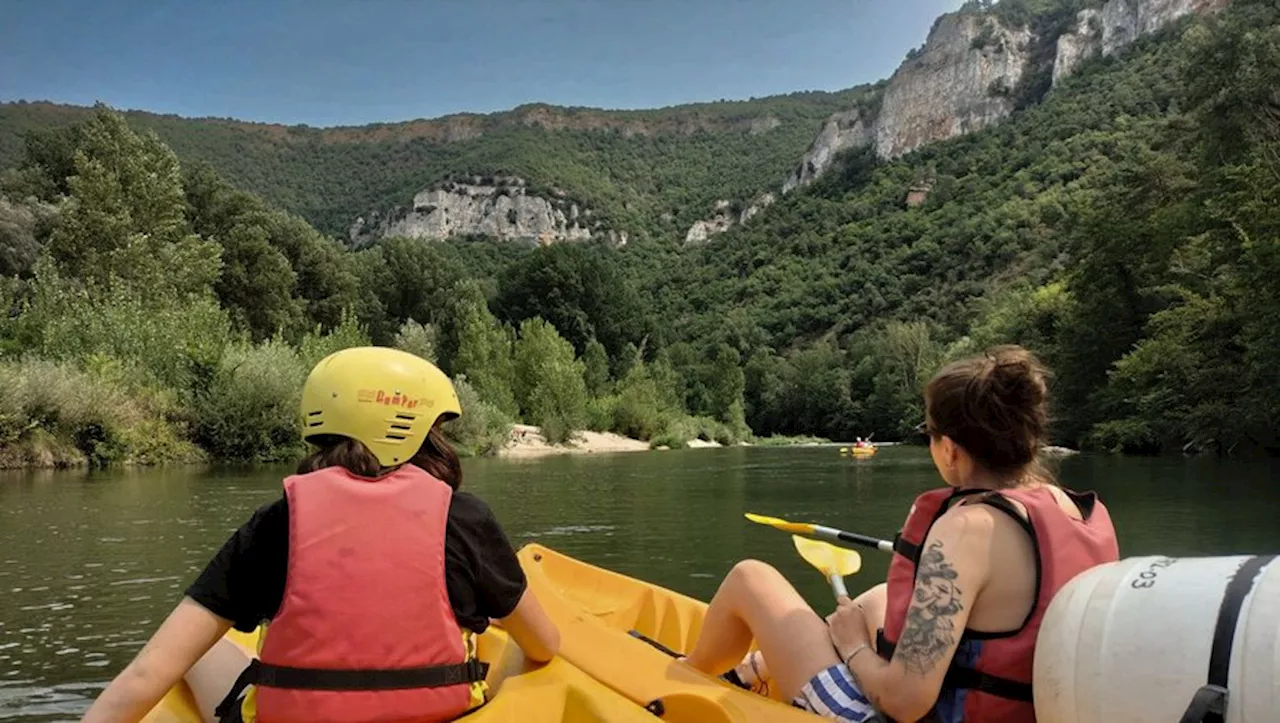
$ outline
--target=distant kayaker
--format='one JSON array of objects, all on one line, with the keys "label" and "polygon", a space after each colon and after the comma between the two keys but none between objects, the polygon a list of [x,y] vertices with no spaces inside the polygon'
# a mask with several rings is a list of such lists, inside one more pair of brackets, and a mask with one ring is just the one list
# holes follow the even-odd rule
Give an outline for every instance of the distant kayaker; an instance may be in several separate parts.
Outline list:
[{"label": "distant kayaker", "polygon": [[[139,721],[184,674],[204,718],[240,721],[356,721],[449,720],[484,702],[484,666],[477,661],[473,638],[496,618],[532,661],[547,661],[558,651],[559,634],[530,590],[513,548],[489,507],[480,498],[458,491],[463,479],[458,459],[438,425],[463,413],[447,375],[421,358],[393,349],[369,347],[340,351],[322,360],[310,373],[301,396],[302,437],[314,448],[284,484],[284,497],[260,508],[222,547],[141,652],[105,690],[85,716],[84,721]],[[271,621],[256,660],[223,636],[231,626],[250,633],[263,621]]]},{"label": "distant kayaker", "polygon": [[[927,435],[932,459],[947,487],[917,497],[898,539],[887,580],[851,601],[843,598],[825,622],[775,569],[759,561],[741,561],[726,578],[712,601],[697,642],[686,661],[694,667],[756,689],[769,679],[797,706],[838,721],[865,721],[877,714],[908,722],[933,714],[941,723],[1032,723],[1035,719],[1031,691],[1034,646],[1042,617],[1053,595],[1075,575],[1095,565],[1119,559],[1116,534],[1105,506],[1093,493],[1079,494],[1060,489],[1037,461],[1049,418],[1046,372],[1034,356],[1020,347],[1005,346],[947,365],[929,382],[924,395],[926,418],[918,430]],[[743,658],[754,637],[760,651]]]}]

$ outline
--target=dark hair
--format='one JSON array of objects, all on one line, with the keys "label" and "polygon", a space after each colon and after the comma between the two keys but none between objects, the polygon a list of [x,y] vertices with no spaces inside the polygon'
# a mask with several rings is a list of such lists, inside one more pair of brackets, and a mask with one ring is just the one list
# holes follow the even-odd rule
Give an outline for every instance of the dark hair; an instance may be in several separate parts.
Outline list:
[{"label": "dark hair", "polygon": [[[329,467],[340,466],[355,475],[373,478],[389,472],[391,468],[383,468],[371,451],[362,443],[351,438],[335,435],[320,435],[310,439],[316,449],[299,463],[296,473],[305,474]],[[441,431],[438,422],[430,431],[416,453],[408,462],[446,483],[455,491],[462,485],[462,470],[458,456]]]},{"label": "dark hair", "polygon": [[1017,345],[992,347],[983,354],[952,362],[939,371],[926,387],[925,394],[928,433],[935,437],[945,435],[961,446],[981,465],[1009,486],[1017,484],[1029,472],[1047,478],[1049,474],[1037,464],[1038,453],[1046,438],[1049,418],[1047,377],[1049,372],[1032,353]]},{"label": "dark hair", "polygon": [[415,455],[410,462],[434,477],[445,482],[456,492],[462,484],[463,474],[458,456],[447,440],[438,424],[433,427]]}]

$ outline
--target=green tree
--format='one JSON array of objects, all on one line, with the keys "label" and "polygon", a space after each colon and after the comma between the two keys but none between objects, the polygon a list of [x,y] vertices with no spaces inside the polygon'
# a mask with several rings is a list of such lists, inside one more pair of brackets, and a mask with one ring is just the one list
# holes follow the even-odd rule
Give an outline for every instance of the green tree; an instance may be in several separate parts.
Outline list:
[{"label": "green tree", "polygon": [[56,221],[56,210],[51,206],[33,199],[29,202],[15,202],[0,194],[0,276],[29,276],[42,249],[51,227]]},{"label": "green tree", "polygon": [[648,366],[637,362],[618,383],[617,391],[618,397],[615,412],[614,429],[621,434],[644,440],[651,440],[666,432],[676,415],[675,405],[671,403],[669,390],[664,391]]},{"label": "green tree", "polygon": [[737,426],[745,425],[744,399],[745,383],[745,376],[740,364],[740,357],[737,350],[722,341],[716,347],[714,356],[708,370],[709,411],[717,420]]},{"label": "green tree", "polygon": [[620,353],[627,342],[637,342],[643,334],[646,324],[644,311],[633,283],[621,272],[616,253],[608,249],[578,244],[557,244],[539,249],[507,269],[501,277],[495,307],[500,318],[512,324],[534,317],[543,318],[557,328],[583,354],[592,339],[598,340],[612,356]]},{"label": "green tree", "polygon": [[297,293],[297,276],[289,259],[274,242],[265,222],[272,213],[256,198],[232,188],[206,165],[198,165],[185,173],[183,183],[188,212],[193,231],[221,245],[222,271],[214,286],[214,291],[239,328],[246,330],[254,340],[260,341],[279,333],[291,335],[307,326],[305,305]]},{"label": "green tree", "polygon": [[374,289],[390,321],[396,324],[412,319],[428,324],[441,324],[449,308],[450,298],[454,285],[468,276],[462,266],[447,249],[446,245],[418,240],[397,238],[387,240],[359,252],[358,256],[366,258],[369,270],[362,282]]},{"label": "green tree", "polygon": [[454,351],[449,368],[453,375],[466,375],[481,397],[508,415],[515,416],[519,409],[513,392],[514,372],[512,364],[512,334],[509,328],[502,326],[489,310],[478,282],[464,281],[455,285],[452,297],[451,315],[447,325],[454,343]]},{"label": "green tree", "polygon": [[130,130],[120,114],[101,108],[83,125],[81,142],[74,159],[75,174],[68,179],[70,196],[49,241],[49,250],[64,275],[103,287],[120,280],[150,294],[204,294],[220,271],[219,248],[191,233],[186,221],[180,169],[175,155],[153,134],[139,135]]},{"label": "green tree", "polygon": [[599,397],[609,393],[610,389],[610,382],[609,359],[604,346],[597,340],[593,339],[587,346],[582,358],[584,363],[584,374],[587,391],[592,397]]},{"label": "green tree", "polygon": [[575,358],[573,346],[559,335],[555,328],[541,319],[535,318],[522,322],[513,355],[516,395],[525,420],[541,427],[544,435],[551,444],[558,444],[569,440],[573,432],[585,425],[587,393],[584,377],[585,367],[582,361]]},{"label": "green tree", "polygon": [[411,319],[402,324],[394,339],[395,348],[401,349],[433,363],[437,363],[438,332],[435,326],[430,324],[424,325]]},{"label": "green tree", "polygon": [[302,304],[292,294],[297,278],[285,256],[272,246],[264,228],[251,226],[237,226],[221,238],[223,266],[221,274],[214,285],[214,290],[224,308],[228,309],[237,326],[248,331],[254,340],[261,341],[279,333],[288,333],[297,329],[303,320]]}]

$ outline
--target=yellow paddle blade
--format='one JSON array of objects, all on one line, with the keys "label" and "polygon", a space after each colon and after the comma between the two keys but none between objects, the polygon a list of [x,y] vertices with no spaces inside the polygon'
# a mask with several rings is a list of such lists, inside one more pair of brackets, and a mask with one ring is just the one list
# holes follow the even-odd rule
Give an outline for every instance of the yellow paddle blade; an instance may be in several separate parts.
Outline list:
[{"label": "yellow paddle blade", "polygon": [[859,571],[861,566],[861,556],[854,550],[838,547],[829,543],[793,535],[792,539],[797,550],[803,559],[821,572],[828,578],[834,574],[842,576],[852,575]]},{"label": "yellow paddle blade", "polygon": [[796,523],[787,521],[779,518],[760,515],[752,513],[745,513],[745,517],[752,522],[776,528],[783,531],[801,534],[813,534],[814,525],[810,523]]}]

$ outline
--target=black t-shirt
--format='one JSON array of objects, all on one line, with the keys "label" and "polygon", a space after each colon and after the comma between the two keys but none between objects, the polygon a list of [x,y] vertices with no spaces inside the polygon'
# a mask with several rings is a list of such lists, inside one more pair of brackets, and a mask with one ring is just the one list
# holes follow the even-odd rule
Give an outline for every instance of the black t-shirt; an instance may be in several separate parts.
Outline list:
[{"label": "black t-shirt", "polygon": [[[289,515],[286,497],[260,507],[226,542],[185,594],[218,616],[231,620],[238,631],[251,632],[262,622],[274,617],[282,603],[287,569],[289,537]],[[515,552],[488,505],[473,495],[460,492],[453,494],[447,521],[445,544],[445,568],[448,596],[459,626],[483,633],[491,618],[507,617],[514,609],[526,587],[526,579]]]}]

